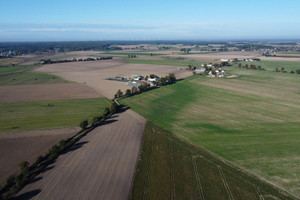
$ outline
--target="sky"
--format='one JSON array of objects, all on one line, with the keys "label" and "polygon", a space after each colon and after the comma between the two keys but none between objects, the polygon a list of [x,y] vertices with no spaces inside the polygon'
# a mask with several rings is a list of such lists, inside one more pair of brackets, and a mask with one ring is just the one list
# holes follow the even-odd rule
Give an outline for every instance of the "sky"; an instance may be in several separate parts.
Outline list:
[{"label": "sky", "polygon": [[104,0],[7,0],[0,0],[0,42],[19,41],[60,41],[125,40],[219,40],[274,39],[300,39],[300,0]]}]

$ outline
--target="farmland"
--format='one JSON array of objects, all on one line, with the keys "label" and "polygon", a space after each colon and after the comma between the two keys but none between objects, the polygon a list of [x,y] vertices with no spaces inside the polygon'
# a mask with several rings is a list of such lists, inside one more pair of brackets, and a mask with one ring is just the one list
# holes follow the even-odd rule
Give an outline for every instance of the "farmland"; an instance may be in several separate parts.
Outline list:
[{"label": "farmland", "polygon": [[40,84],[44,84],[63,83],[67,83],[70,81],[67,81],[57,76],[49,74],[33,72],[19,72],[21,73],[17,73],[1,76],[0,81],[0,86],[15,85],[25,85]]},{"label": "farmland", "polygon": [[36,177],[36,181],[28,185],[17,195],[16,199],[52,199],[58,200],[89,199],[128,199],[130,188],[134,174],[135,166],[137,162],[139,150],[141,145],[145,123],[145,119],[129,110],[114,116],[103,125],[96,128],[74,145],[69,152],[59,157],[56,162],[49,166],[53,170],[48,170]]},{"label": "farmland", "polygon": [[27,161],[31,163],[35,162],[38,156],[45,154],[52,146],[60,141],[60,140],[68,138],[74,135],[80,128],[74,127],[68,128],[41,130],[39,130],[18,132],[0,133],[0,149],[1,153],[0,162],[0,184],[6,183],[4,182],[10,175],[17,174],[20,170],[18,165],[23,161]]},{"label": "farmland", "polygon": [[230,73],[237,75],[237,78],[229,79],[208,78],[200,76],[188,79],[166,87],[122,100],[121,102],[126,104],[149,120],[193,144],[204,148],[215,153],[220,156],[294,193],[299,195],[300,181],[297,173],[300,169],[299,157],[300,153],[298,146],[300,138],[299,132],[300,106],[300,95],[298,86],[300,82],[299,75],[287,73],[279,73],[264,71],[229,68]]},{"label": "farmland", "polygon": [[149,122],[146,127],[144,135],[143,144],[139,161],[137,167],[133,188],[130,199],[134,200],[145,199],[230,199],[245,199],[246,196],[248,200],[257,199],[292,199],[294,198],[280,191],[270,185],[223,161],[215,157],[206,151],[189,144],[181,140],[172,134],[160,128]]},{"label": "farmland", "polygon": [[105,98],[92,98],[88,99],[78,99],[56,100],[37,101],[27,102],[0,103],[0,111],[1,109],[0,118],[0,132],[15,131],[33,130],[40,129],[44,129],[64,127],[73,126],[78,126],[80,122],[86,119],[91,120],[91,118],[102,113],[105,107],[110,107],[110,101]]}]

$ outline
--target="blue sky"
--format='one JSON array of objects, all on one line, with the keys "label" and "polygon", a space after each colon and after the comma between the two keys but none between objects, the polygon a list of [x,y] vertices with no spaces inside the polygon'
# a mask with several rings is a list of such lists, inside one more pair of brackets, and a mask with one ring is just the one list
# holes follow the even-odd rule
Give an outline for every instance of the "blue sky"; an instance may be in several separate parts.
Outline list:
[{"label": "blue sky", "polygon": [[0,0],[0,41],[61,41],[84,40],[186,40],[218,40],[227,39],[231,40],[250,39],[300,39],[300,0],[198,0],[112,0],[108,1],[98,0],[86,0],[82,1],[76,0]]}]

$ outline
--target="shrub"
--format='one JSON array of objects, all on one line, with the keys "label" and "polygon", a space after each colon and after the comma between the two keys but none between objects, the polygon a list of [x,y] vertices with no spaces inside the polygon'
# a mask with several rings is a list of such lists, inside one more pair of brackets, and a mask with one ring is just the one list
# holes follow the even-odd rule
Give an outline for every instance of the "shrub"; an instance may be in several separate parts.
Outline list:
[{"label": "shrub", "polygon": [[127,89],[125,93],[126,95],[130,95],[131,94],[131,90],[129,89]]},{"label": "shrub", "polygon": [[81,122],[80,125],[81,129],[83,130],[87,128],[88,124],[88,120],[85,120]]},{"label": "shrub", "polygon": [[298,74],[300,74],[300,69],[297,69],[296,72]]}]

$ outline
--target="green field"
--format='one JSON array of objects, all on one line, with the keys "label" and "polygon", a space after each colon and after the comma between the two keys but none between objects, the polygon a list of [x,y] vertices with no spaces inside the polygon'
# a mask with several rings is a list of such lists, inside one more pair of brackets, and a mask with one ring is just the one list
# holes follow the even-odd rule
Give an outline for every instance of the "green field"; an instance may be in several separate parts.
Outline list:
[{"label": "green field", "polygon": [[142,200],[179,199],[245,199],[249,200],[260,199],[294,199],[293,197],[286,194],[270,185],[227,163],[214,156],[202,149],[189,144],[179,139],[172,134],[148,122],[144,134],[143,143],[137,167],[133,186],[130,199],[135,200]]},{"label": "green field", "polygon": [[[255,62],[242,62],[242,65],[248,64],[250,66],[252,64],[256,65],[257,68],[259,65],[263,68],[267,70],[274,71],[277,67],[280,71],[283,66],[286,72],[287,70],[287,73],[290,73],[290,71],[300,69],[300,62],[296,62],[280,61],[257,61]],[[235,66],[237,66],[236,64]]]},{"label": "green field", "polygon": [[61,100],[38,101],[28,102],[6,103],[0,103],[0,132],[17,131],[57,128],[61,127],[78,126],[80,122],[86,119],[91,120],[92,117],[102,114],[104,108],[110,106],[110,101],[105,98],[96,98],[92,99],[83,99]]},{"label": "green field", "polygon": [[18,58],[14,57],[15,58],[6,58],[0,59],[0,66],[7,66],[13,64],[18,64],[22,62],[23,60],[22,58]]},{"label": "green field", "polygon": [[0,75],[2,75],[12,73],[19,71],[26,71],[34,68],[36,66],[29,65],[25,65],[23,66],[19,65],[17,66],[8,66],[0,67]]},{"label": "green field", "polygon": [[155,60],[140,59],[136,58],[127,58],[128,63],[137,64],[145,64],[162,65],[180,66],[185,66],[185,67],[189,65],[189,64],[195,66],[200,66],[202,63],[198,61],[188,60],[171,59]]},{"label": "green field", "polygon": [[210,78],[199,76],[135,96],[121,100],[121,102],[128,105],[135,111],[162,127],[197,146],[200,146],[215,153],[272,182],[287,189],[295,194],[300,195],[300,151],[299,145],[300,141],[300,92],[299,88],[300,76],[295,74],[253,70],[239,69],[232,67],[227,70],[239,77],[231,79]]},{"label": "green field", "polygon": [[71,82],[66,80],[65,80],[58,76],[44,73],[34,72],[19,72],[21,73],[17,73],[6,75],[0,76],[0,86],[15,85],[21,85],[40,84],[45,84],[60,83],[64,83]]}]

